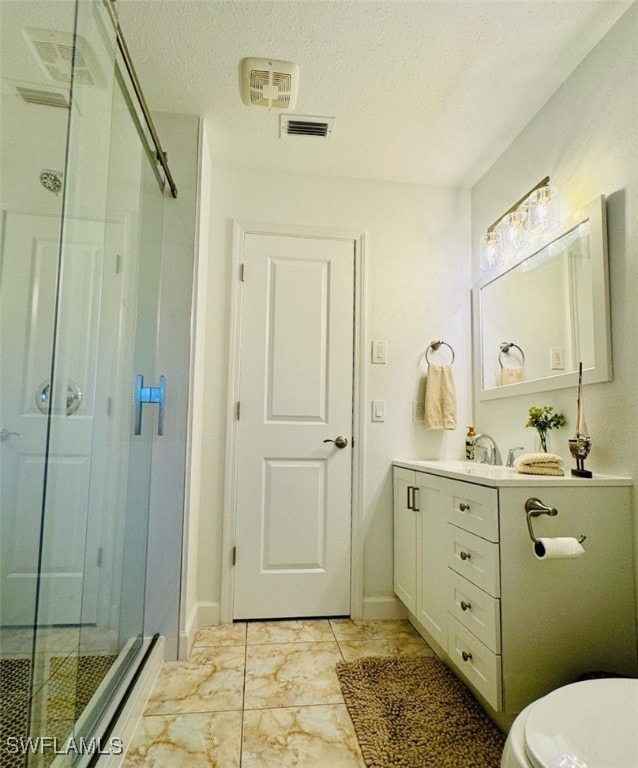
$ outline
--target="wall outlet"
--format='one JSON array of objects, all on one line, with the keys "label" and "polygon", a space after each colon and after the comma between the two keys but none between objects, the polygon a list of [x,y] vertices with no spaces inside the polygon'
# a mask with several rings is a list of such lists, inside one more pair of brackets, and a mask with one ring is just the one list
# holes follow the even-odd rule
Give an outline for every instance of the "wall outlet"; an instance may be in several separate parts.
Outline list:
[{"label": "wall outlet", "polygon": [[425,406],[423,400],[414,400],[413,403],[412,414],[412,418],[413,422],[423,422],[425,418]]}]

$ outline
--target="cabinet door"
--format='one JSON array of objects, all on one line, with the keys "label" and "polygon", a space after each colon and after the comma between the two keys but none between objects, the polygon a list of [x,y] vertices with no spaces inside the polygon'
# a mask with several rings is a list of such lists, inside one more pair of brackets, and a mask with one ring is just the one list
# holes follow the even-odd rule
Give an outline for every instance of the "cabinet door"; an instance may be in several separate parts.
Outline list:
[{"label": "cabinet door", "polygon": [[449,591],[448,584],[449,576],[446,557],[447,545],[446,541],[447,531],[446,511],[440,479],[435,476],[417,472],[415,501],[420,529],[417,586],[417,619],[441,647],[445,648],[447,644],[447,604]]},{"label": "cabinet door", "polygon": [[416,612],[416,580],[417,526],[417,513],[413,508],[413,503],[415,484],[415,472],[401,468],[395,467],[393,471],[394,519],[394,541],[393,545],[394,559],[394,589],[395,593],[412,614]]}]

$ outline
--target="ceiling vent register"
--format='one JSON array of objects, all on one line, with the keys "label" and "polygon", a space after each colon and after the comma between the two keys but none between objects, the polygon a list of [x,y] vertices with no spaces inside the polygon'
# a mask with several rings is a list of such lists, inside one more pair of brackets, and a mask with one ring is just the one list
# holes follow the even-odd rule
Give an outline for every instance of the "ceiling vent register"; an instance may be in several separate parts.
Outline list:
[{"label": "ceiling vent register", "polygon": [[326,140],[332,140],[333,136],[335,118],[286,114],[280,116],[280,139],[286,139],[290,137],[317,137]]},{"label": "ceiling vent register", "polygon": [[86,40],[82,36],[55,30],[36,28],[23,28],[23,34],[36,60],[49,79],[56,83],[66,85],[70,84],[72,73],[74,83],[86,86],[103,85],[104,79],[94,51]]},{"label": "ceiling vent register", "polygon": [[25,102],[45,106],[64,108],[69,109],[69,101],[66,96],[62,93],[52,91],[16,86],[16,90],[21,97]]},{"label": "ceiling vent register", "polygon": [[243,102],[249,106],[262,106],[271,109],[293,109],[296,103],[298,87],[299,70],[298,65],[293,62],[254,58],[243,58],[241,65],[241,93]]}]

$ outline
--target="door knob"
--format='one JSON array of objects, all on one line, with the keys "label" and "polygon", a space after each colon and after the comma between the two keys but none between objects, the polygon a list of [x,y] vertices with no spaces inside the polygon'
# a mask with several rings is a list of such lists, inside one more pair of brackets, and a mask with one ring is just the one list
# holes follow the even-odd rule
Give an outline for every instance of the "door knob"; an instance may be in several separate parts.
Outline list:
[{"label": "door knob", "polygon": [[341,435],[333,439],[327,439],[322,442],[326,443],[330,443],[328,442],[334,443],[337,448],[342,449],[346,447],[348,443],[347,437]]}]

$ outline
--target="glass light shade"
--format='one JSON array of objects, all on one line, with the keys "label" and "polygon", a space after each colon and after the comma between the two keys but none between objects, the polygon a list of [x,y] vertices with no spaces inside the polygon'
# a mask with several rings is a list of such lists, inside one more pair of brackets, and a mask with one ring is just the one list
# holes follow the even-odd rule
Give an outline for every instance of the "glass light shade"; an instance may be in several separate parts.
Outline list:
[{"label": "glass light shade", "polygon": [[487,270],[497,266],[503,265],[504,261],[502,256],[501,239],[501,234],[494,230],[490,230],[481,238],[480,251],[480,269]]},{"label": "glass light shade", "polygon": [[538,233],[551,231],[560,227],[560,200],[558,190],[556,187],[548,185],[535,190],[530,197],[528,203],[529,208],[528,219],[528,227],[531,232]]},{"label": "glass light shade", "polygon": [[520,253],[527,249],[530,244],[529,238],[525,229],[527,214],[527,206],[521,206],[515,211],[506,215],[503,219],[500,225],[502,237],[503,249],[504,253],[508,255]]}]

